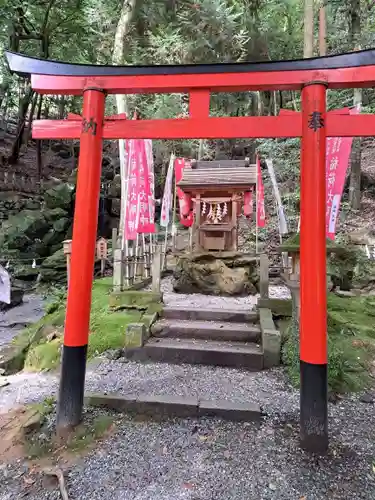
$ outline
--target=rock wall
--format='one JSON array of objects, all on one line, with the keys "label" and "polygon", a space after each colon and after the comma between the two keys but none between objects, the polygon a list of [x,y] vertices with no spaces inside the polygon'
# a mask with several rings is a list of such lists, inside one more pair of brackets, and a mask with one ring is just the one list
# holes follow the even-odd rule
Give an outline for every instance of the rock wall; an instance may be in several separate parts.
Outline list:
[{"label": "rock wall", "polygon": [[[0,233],[1,263],[9,268],[13,279],[30,282],[36,279],[40,269],[31,267],[31,263],[34,259],[39,266],[48,257],[61,250],[63,241],[71,237],[72,231],[72,221],[74,206],[74,200],[75,188],[73,184],[61,183],[47,190],[44,194],[43,201],[28,199],[23,206],[26,207],[11,215],[2,222]],[[17,208],[22,206],[20,202]]]}]

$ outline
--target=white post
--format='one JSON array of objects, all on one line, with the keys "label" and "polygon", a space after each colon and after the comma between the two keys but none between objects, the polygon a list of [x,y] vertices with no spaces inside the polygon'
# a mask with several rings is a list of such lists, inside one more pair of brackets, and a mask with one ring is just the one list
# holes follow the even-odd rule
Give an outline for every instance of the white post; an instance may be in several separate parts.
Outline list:
[{"label": "white post", "polygon": [[143,254],[144,258],[143,257],[144,263],[144,276],[145,278],[149,278],[150,274],[149,263],[150,265],[150,244],[147,246],[144,232],[142,235]]},{"label": "white post", "polygon": [[[113,268],[113,291],[118,292],[122,291],[123,283],[123,264],[122,260],[123,256],[123,251],[120,249],[115,249],[113,255],[114,253]],[[128,282],[127,285],[128,287]]]},{"label": "white post", "polygon": [[168,226],[166,226],[165,229],[165,238],[163,252],[162,265],[162,269],[163,271],[166,266],[166,257],[168,241]]},{"label": "white post", "polygon": [[134,264],[134,281],[135,281],[137,277],[138,267],[138,263],[139,245],[139,234],[137,234],[136,241],[135,251],[134,256],[135,261]]},{"label": "white post", "polygon": [[157,246],[154,253],[152,264],[152,290],[155,294],[160,292],[161,277],[162,267],[162,256],[161,249],[159,245],[157,245]]}]

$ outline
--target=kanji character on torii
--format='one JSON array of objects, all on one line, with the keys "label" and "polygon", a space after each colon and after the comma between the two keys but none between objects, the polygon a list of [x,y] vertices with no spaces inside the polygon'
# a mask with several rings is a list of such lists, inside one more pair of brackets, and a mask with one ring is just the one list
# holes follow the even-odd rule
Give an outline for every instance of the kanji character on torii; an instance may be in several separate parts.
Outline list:
[{"label": "kanji character on torii", "polygon": [[[326,137],[344,137],[375,136],[375,115],[343,115],[326,112],[326,89],[373,87],[375,83],[375,49],[328,57],[290,61],[201,65],[125,67],[77,65],[36,59],[8,52],[6,56],[11,70],[21,75],[31,75],[32,90],[43,94],[84,95],[82,117],[71,116],[66,120],[36,120],[33,125],[33,137],[37,139],[81,139],[70,275],[58,413],[58,428],[75,425],[80,421],[82,412],[97,220],[101,170],[102,139],[187,139],[301,137],[301,301],[300,334],[301,384],[301,446],[312,451],[325,451],[328,444],[327,388],[326,255],[326,165]],[[302,90],[302,112],[290,115],[251,117],[209,117],[210,93],[224,92],[273,91],[274,90]],[[124,116],[104,117],[105,94],[122,94],[148,93],[189,93],[189,118],[162,120],[126,120]]]}]

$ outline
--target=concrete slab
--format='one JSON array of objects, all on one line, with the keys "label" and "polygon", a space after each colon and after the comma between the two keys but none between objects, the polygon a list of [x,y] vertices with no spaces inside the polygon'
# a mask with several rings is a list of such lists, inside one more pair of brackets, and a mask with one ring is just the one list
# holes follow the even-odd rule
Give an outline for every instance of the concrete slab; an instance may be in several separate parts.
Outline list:
[{"label": "concrete slab", "polygon": [[205,400],[199,401],[199,415],[202,416],[216,417],[233,421],[261,421],[262,413],[260,406],[258,404],[250,403],[243,403],[224,400],[213,401]]},{"label": "concrete slab", "polygon": [[225,321],[229,322],[248,323],[255,323],[258,319],[258,315],[256,311],[237,310],[218,308],[199,308],[180,306],[165,306],[161,314],[163,318],[174,320],[184,320],[217,321],[221,322]]},{"label": "concrete slab", "polygon": [[261,408],[258,404],[250,403],[242,403],[225,400],[200,400],[199,396],[182,396],[145,394],[124,396],[116,393],[107,395],[101,394],[87,394],[85,397],[85,404],[89,406],[109,408],[121,412],[139,415],[157,419],[164,418],[179,418],[215,417],[233,421],[260,421],[263,415]]},{"label": "concrete slab", "polygon": [[153,324],[151,329],[151,333],[154,337],[167,338],[187,338],[207,340],[250,342],[260,342],[261,336],[261,331],[259,325],[243,323],[236,323],[221,321],[187,320],[162,319]]},{"label": "concrete slab", "polygon": [[263,369],[263,352],[259,345],[253,343],[218,341],[207,340],[159,338],[150,338],[145,344],[143,348],[130,350],[126,351],[126,358],[136,361],[145,361],[164,362],[178,364],[183,363],[233,367],[255,371]]}]

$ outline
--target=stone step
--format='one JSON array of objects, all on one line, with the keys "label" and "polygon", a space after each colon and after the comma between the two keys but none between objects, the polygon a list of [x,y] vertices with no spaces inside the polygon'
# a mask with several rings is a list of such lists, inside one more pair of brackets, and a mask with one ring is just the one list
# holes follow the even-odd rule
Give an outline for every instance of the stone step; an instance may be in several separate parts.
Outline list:
[{"label": "stone step", "polygon": [[183,320],[163,319],[156,322],[151,328],[151,332],[154,337],[163,338],[188,338],[206,340],[253,342],[260,342],[261,338],[261,333],[260,326],[254,324],[242,323],[236,323],[213,321],[201,321]]},{"label": "stone step", "polygon": [[258,321],[259,315],[257,311],[238,310],[217,308],[205,309],[207,308],[198,308],[179,306],[165,306],[162,312],[162,317],[166,319],[192,320],[215,321],[221,321],[245,323],[254,323]]},{"label": "stone step", "polygon": [[258,371],[263,369],[263,353],[261,348],[257,345],[253,343],[243,343],[237,342],[231,343],[224,341],[207,341],[192,339],[150,338],[142,348],[130,350],[126,353],[127,358],[136,361],[142,361],[163,362],[177,364],[185,363],[192,364],[199,364],[228,367],[241,368],[251,371]]}]

